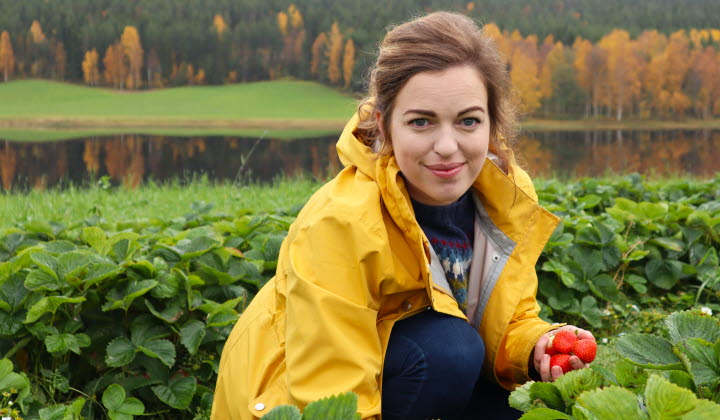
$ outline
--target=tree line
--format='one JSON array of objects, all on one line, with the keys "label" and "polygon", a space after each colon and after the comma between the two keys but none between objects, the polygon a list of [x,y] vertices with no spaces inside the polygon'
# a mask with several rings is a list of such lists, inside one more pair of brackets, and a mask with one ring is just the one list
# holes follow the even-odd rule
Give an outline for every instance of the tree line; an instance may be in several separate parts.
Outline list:
[{"label": "tree line", "polygon": [[631,117],[686,117],[710,118],[720,114],[720,71],[720,34],[711,18],[720,12],[720,2],[709,0],[650,0],[641,2],[570,0],[508,2],[501,0],[464,1],[446,0],[371,2],[311,0],[208,0],[201,2],[190,0],[165,1],[145,0],[67,0],[63,2],[0,0],[0,75],[6,81],[14,78],[41,77],[123,89],[157,88],[201,84],[219,84],[288,78],[314,80],[355,91],[362,91],[376,46],[388,25],[431,10],[457,10],[479,20],[498,43],[505,56],[525,114],[536,115]]}]

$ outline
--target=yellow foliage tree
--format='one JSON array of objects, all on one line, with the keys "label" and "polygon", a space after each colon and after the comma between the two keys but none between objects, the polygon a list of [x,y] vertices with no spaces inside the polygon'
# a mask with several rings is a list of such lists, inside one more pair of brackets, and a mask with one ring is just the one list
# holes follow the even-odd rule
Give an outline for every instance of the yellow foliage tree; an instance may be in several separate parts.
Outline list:
[{"label": "yellow foliage tree", "polygon": [[573,65],[575,72],[575,76],[578,84],[585,94],[586,98],[585,111],[585,115],[588,116],[590,112],[591,95],[593,82],[592,71],[588,66],[588,58],[592,49],[592,45],[589,41],[577,36],[573,45],[574,57]]},{"label": "yellow foliage tree", "polygon": [[36,19],[31,23],[30,32],[33,43],[38,44],[46,43],[47,39],[44,33],[40,24]]},{"label": "yellow foliage tree", "polygon": [[340,32],[338,23],[334,22],[332,25],[328,41],[328,47],[326,51],[328,59],[328,78],[332,84],[337,84],[341,78],[341,71],[340,64],[343,46],[343,37]]},{"label": "yellow foliage tree", "polygon": [[14,53],[9,33],[5,29],[0,36],[0,70],[3,74],[3,79],[6,83],[14,71],[15,67],[15,60]]},{"label": "yellow foliage tree", "polygon": [[345,89],[349,87],[351,82],[354,68],[355,58],[355,48],[354,43],[352,39],[348,39],[345,45],[344,55],[343,60],[343,74],[345,85]]},{"label": "yellow foliage tree", "polygon": [[512,84],[516,90],[522,112],[529,114],[540,107],[540,100],[542,96],[540,89],[540,82],[538,76],[536,61],[531,57],[521,48],[516,48],[511,61],[511,67],[510,76]]},{"label": "yellow foliage tree", "polygon": [[213,26],[219,39],[221,39],[227,31],[228,30],[228,26],[223,17],[219,14],[215,14],[213,20]]},{"label": "yellow foliage tree", "polygon": [[492,38],[495,42],[505,62],[509,63],[511,57],[513,49],[512,44],[509,39],[499,28],[495,23],[490,22],[484,25],[482,29],[485,34]]},{"label": "yellow foliage tree", "polygon": [[287,36],[288,32],[288,16],[286,12],[282,11],[280,11],[277,16],[277,20],[278,26],[280,32],[284,37]]},{"label": "yellow foliage tree", "polygon": [[695,86],[695,99],[694,108],[699,115],[704,118],[709,118],[720,110],[720,81],[720,55],[712,46],[707,46],[702,51],[695,54],[693,58],[690,71],[692,74],[691,80]]},{"label": "yellow foliage tree", "polygon": [[141,87],[142,83],[142,78],[143,56],[144,52],[141,45],[139,33],[134,26],[126,26],[121,37],[121,42],[125,56],[128,63],[127,86],[130,89],[135,89]]},{"label": "yellow foliage tree", "polygon": [[318,75],[321,60],[324,55],[324,50],[326,46],[327,41],[327,37],[324,32],[320,33],[313,43],[311,50],[311,57],[310,74],[314,77]]},{"label": "yellow foliage tree", "polygon": [[99,57],[96,48],[86,52],[82,64],[82,68],[84,80],[88,85],[92,86],[96,86],[99,82],[99,78],[98,61]]},{"label": "yellow foliage tree", "polygon": [[639,95],[641,84],[640,80],[641,64],[635,53],[635,48],[627,31],[616,29],[600,40],[598,46],[607,52],[608,85],[610,97],[610,106],[615,108],[617,121],[622,120],[623,111],[631,106],[633,100]]},{"label": "yellow foliage tree", "polygon": [[106,51],[103,59],[104,71],[104,76],[107,83],[115,88],[122,89],[124,86],[128,72],[122,45],[118,43],[116,43],[109,46]]}]

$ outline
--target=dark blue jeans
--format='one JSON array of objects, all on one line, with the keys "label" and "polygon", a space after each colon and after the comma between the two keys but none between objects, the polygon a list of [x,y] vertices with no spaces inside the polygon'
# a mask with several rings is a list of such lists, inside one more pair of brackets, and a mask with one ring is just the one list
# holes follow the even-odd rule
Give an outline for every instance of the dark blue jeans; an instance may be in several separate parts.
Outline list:
[{"label": "dark blue jeans", "polygon": [[396,323],[392,331],[384,364],[382,399],[383,420],[456,419],[496,419],[519,418],[522,413],[508,407],[507,400],[508,393],[481,378],[481,373],[485,350],[482,338],[465,320],[428,310]]}]

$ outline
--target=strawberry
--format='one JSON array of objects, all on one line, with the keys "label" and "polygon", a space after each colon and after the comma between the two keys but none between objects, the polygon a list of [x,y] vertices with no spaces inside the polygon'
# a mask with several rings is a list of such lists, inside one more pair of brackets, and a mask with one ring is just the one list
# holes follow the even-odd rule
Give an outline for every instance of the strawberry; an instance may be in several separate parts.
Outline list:
[{"label": "strawberry", "polygon": [[569,359],[570,359],[570,354],[558,354],[551,357],[550,363],[550,367],[556,366],[560,366],[564,374],[572,370]]},{"label": "strawberry", "polygon": [[554,356],[557,354],[562,354],[558,351],[554,349],[556,348],[552,346],[552,343],[550,343],[545,350],[545,354],[549,354],[550,356]]},{"label": "strawberry", "polygon": [[578,341],[577,335],[571,331],[567,330],[562,330],[555,335],[552,344],[553,348],[559,353],[569,354],[572,352],[574,344]]},{"label": "strawberry", "polygon": [[581,360],[586,363],[592,362],[595,358],[597,349],[597,345],[594,339],[583,339],[575,342],[573,349],[573,353]]}]

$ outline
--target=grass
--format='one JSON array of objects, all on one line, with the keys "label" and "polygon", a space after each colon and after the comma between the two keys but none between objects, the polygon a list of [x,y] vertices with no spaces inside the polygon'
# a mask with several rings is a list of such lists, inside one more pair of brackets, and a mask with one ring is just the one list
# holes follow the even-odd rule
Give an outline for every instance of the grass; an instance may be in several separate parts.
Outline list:
[{"label": "grass", "polygon": [[283,126],[278,127],[271,124],[271,128],[335,128],[346,121],[354,112],[356,105],[355,99],[318,83],[307,81],[290,81],[286,80],[215,86],[183,87],[144,91],[120,91],[42,80],[20,80],[0,84],[0,117],[6,128],[71,128],[92,126],[96,128],[114,124],[121,126],[178,128],[182,124],[189,127],[249,129],[267,128],[269,122],[283,122]]},{"label": "grass", "polygon": [[205,178],[198,178],[184,183],[177,180],[169,183],[159,184],[151,182],[137,189],[113,188],[106,189],[99,185],[92,185],[88,188],[73,186],[62,189],[39,191],[0,193],[0,229],[5,229],[29,222],[57,222],[68,225],[96,216],[111,222],[154,219],[171,220],[190,212],[194,202],[213,203],[212,213],[233,214],[248,209],[254,212],[264,212],[291,208],[305,202],[322,184],[309,178],[286,179],[281,177],[271,184],[253,184],[237,186],[230,183],[222,184],[210,181]]},{"label": "grass", "polygon": [[268,138],[279,139],[286,139],[315,138],[338,134],[340,130],[334,129],[327,130],[319,129],[312,130],[304,129],[289,130],[275,129],[264,130],[260,129],[228,129],[214,128],[210,129],[192,128],[139,128],[129,129],[73,130],[50,130],[40,129],[30,130],[7,128],[0,128],[0,139],[18,142],[35,142],[58,141],[99,136],[111,136],[123,134],[130,135],[153,135],[178,137],[201,136],[246,137],[259,137],[264,135]]}]

